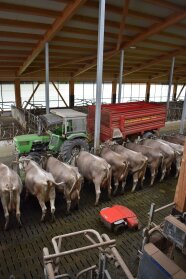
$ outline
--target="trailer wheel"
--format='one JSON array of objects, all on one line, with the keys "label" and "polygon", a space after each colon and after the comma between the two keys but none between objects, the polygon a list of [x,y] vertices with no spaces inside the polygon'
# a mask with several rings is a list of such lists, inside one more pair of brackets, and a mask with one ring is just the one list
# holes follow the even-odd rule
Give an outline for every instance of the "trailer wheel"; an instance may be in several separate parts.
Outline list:
[{"label": "trailer wheel", "polygon": [[61,145],[60,153],[62,156],[64,162],[68,162],[73,155],[77,155],[82,150],[89,151],[89,146],[86,140],[85,140],[78,138],[79,139],[70,140],[66,140],[62,146]]}]

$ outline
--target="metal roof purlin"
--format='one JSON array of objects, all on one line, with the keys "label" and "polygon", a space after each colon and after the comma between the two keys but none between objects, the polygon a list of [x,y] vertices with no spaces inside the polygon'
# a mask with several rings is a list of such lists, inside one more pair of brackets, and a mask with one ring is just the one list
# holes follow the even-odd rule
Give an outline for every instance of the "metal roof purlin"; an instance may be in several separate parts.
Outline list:
[{"label": "metal roof purlin", "polygon": [[64,25],[67,21],[71,19],[71,18],[74,14],[87,0],[76,0],[72,3],[71,1],[65,8],[62,12],[60,17],[57,17],[56,19],[52,25],[45,34],[42,40],[40,40],[36,47],[33,50],[30,56],[28,56],[28,57],[24,63],[19,69],[17,75],[20,76],[27,68],[37,56],[43,49],[46,42],[50,41],[56,34]]}]

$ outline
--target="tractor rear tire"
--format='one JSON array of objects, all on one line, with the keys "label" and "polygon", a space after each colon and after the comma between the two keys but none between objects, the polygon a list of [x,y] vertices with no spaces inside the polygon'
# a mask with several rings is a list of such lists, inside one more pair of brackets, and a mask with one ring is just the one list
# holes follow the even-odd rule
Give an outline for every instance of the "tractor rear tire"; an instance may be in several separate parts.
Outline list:
[{"label": "tractor rear tire", "polygon": [[73,155],[78,155],[81,150],[88,151],[89,151],[89,146],[86,140],[78,138],[79,139],[70,140],[66,140],[62,146],[61,145],[60,153],[62,157],[64,162],[68,162]]}]

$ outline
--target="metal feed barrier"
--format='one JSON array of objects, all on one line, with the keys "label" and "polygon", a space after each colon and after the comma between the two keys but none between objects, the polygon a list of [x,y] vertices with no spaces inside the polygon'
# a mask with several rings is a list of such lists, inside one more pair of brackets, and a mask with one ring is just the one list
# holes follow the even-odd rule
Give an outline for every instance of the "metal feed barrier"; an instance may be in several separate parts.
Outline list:
[{"label": "metal feed barrier", "polygon": [[[94,264],[89,267],[82,270],[78,272],[75,276],[76,279],[87,278],[94,279],[92,278],[101,279],[111,279],[111,276],[108,270],[107,265],[112,262],[116,266],[121,268],[128,279],[134,279],[134,278],[127,266],[121,257],[115,246],[115,239],[111,240],[108,235],[104,234],[101,235],[96,231],[92,229],[86,229],[88,230],[79,231],[61,235],[52,238],[52,242],[54,253],[50,255],[47,247],[43,248],[44,273],[45,279],[73,278],[69,273],[61,273],[58,271],[64,267],[60,267],[60,260],[66,256],[84,252],[89,250],[98,249],[99,256],[99,260],[97,264]],[[62,251],[62,243],[65,238],[69,241],[73,237],[77,237],[79,236],[84,237],[84,241],[89,241],[91,245],[86,245],[81,247],[69,250]]]}]

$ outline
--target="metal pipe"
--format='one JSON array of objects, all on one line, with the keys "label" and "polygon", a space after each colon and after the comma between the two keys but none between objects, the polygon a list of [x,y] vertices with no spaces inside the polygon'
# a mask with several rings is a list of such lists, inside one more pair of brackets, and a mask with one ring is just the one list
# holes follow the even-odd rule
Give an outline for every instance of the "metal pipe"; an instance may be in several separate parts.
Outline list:
[{"label": "metal pipe", "polygon": [[168,117],[169,104],[170,100],[170,96],[172,83],[173,75],[174,71],[175,57],[173,57],[172,60],[171,68],[170,72],[169,81],[168,93],[167,100],[167,115]]},{"label": "metal pipe", "polygon": [[46,260],[44,261],[54,259],[59,257],[64,256],[71,254],[73,254],[84,251],[90,250],[96,248],[112,245],[114,245],[116,241],[114,240],[109,240],[109,241],[101,243],[98,243],[90,245],[83,247],[78,248],[66,251],[61,252],[57,254],[51,254],[47,256],[44,256],[44,260]]},{"label": "metal pipe", "polygon": [[118,95],[118,103],[122,102],[121,101],[121,97],[122,83],[123,71],[124,57],[124,51],[122,48],[120,55],[120,71],[119,80]]},{"label": "metal pipe", "polygon": [[102,85],[103,65],[103,57],[104,37],[105,17],[105,0],[100,0],[99,3],[99,18],[98,37],[98,42],[97,61],[97,79],[96,98],[96,105],[95,120],[95,124],[94,143],[94,152],[96,153],[99,148],[100,138],[100,130],[101,110],[101,101]]},{"label": "metal pipe", "polygon": [[184,125],[186,117],[186,89],[185,91],[185,95],[184,102],[183,106],[182,115],[180,126],[180,134],[184,134]]},{"label": "metal pipe", "polygon": [[49,46],[47,41],[45,44],[45,94],[46,110],[47,115],[49,112]]},{"label": "metal pipe", "polygon": [[161,207],[154,210],[154,213],[158,212],[162,210],[172,206],[175,205],[175,202],[171,202],[173,203],[170,203],[166,205]]},{"label": "metal pipe", "polygon": [[[119,264],[121,268],[124,272],[127,278],[130,279],[134,279],[134,277],[128,267],[124,261],[115,247],[113,246],[114,247],[109,247],[112,252],[112,255],[113,253],[115,259]],[[105,241],[109,241],[110,239],[107,234],[102,234],[102,237]]]}]

